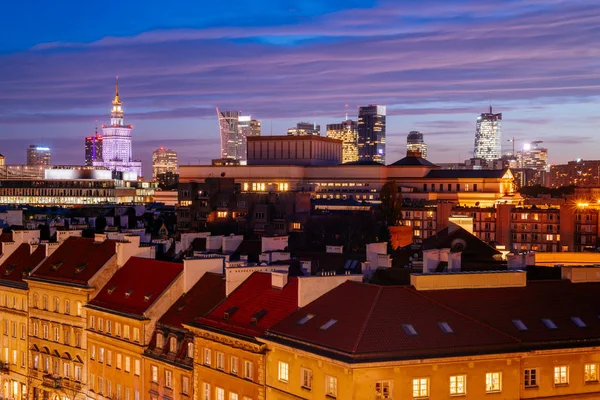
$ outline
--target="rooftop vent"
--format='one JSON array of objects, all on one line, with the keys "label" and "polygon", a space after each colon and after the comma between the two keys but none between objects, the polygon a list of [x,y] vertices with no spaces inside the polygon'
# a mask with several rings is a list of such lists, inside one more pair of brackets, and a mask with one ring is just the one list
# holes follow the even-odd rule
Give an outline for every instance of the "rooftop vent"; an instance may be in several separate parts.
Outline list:
[{"label": "rooftop vent", "polygon": [[108,288],[107,292],[109,295],[113,293],[116,288],[116,286],[112,286]]},{"label": "rooftop vent", "polygon": [[255,325],[267,314],[267,310],[263,309],[252,315],[251,320],[251,324]]},{"label": "rooftop vent", "polygon": [[144,297],[144,301],[147,302],[152,298],[152,294],[151,293],[149,294],[145,294]]},{"label": "rooftop vent", "polygon": [[82,264],[81,264],[75,268],[74,273],[77,274],[82,272],[88,265],[88,263],[86,262]]},{"label": "rooftop vent", "polygon": [[59,261],[51,265],[51,271],[57,271],[63,263],[62,261]]},{"label": "rooftop vent", "polygon": [[5,270],[4,275],[7,276],[15,270],[17,266],[16,265],[12,265],[10,266]]},{"label": "rooftop vent", "polygon": [[125,292],[125,297],[128,298],[130,297],[133,292],[133,290],[129,290]]},{"label": "rooftop vent", "polygon": [[234,313],[238,311],[239,307],[235,306],[228,309],[224,312],[224,316],[223,318],[224,320],[228,320]]}]

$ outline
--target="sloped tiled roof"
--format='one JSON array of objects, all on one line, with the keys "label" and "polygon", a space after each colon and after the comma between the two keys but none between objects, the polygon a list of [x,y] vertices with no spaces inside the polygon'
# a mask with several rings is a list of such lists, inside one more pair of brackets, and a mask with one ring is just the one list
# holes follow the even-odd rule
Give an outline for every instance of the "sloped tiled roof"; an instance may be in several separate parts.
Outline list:
[{"label": "sloped tiled roof", "polygon": [[9,281],[15,284],[26,285],[25,281],[23,279],[23,273],[29,272],[38,265],[40,264],[45,257],[46,252],[45,245],[39,245],[30,255],[30,250],[31,248],[29,244],[21,244],[0,266],[0,281]]},{"label": "sloped tiled roof", "polygon": [[89,302],[89,305],[117,312],[142,316],[160,296],[183,271],[183,264],[160,261],[136,257],[131,257],[113,276],[93,300]]},{"label": "sloped tiled roof", "polygon": [[116,254],[116,241],[110,240],[106,240],[102,242],[97,242],[93,239],[80,237],[70,237],[61,244],[51,256],[47,258],[39,268],[32,274],[32,278],[56,281],[68,284],[87,285],[89,280]]},{"label": "sloped tiled roof", "polygon": [[[212,311],[204,317],[197,319],[195,324],[239,335],[252,337],[261,335],[264,331],[290,314],[297,309],[298,301],[298,282],[296,277],[290,277],[286,286],[282,289],[272,288],[271,274],[267,273],[255,272]],[[253,316],[259,316],[256,323],[252,323]],[[225,320],[224,315],[228,311],[230,316]]]}]

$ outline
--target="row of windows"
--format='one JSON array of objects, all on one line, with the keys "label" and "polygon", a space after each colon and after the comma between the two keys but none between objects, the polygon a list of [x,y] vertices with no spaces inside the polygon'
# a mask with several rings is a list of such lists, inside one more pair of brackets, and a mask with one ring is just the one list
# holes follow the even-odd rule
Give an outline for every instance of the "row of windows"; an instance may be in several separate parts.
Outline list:
[{"label": "row of windows", "polygon": [[[164,385],[166,388],[173,389],[173,371],[165,369],[164,374]],[[182,375],[181,380],[181,393],[189,396],[190,379],[188,376]],[[159,378],[158,366],[152,364],[151,369],[151,382],[158,384]]]},{"label": "row of windows", "polygon": [[[54,297],[52,304],[52,311],[57,313],[61,313],[61,304],[59,297]],[[71,304],[69,299],[65,299],[64,304],[62,311],[65,314],[71,315]],[[42,299],[41,309],[45,310],[49,310],[49,297],[43,294]],[[34,293],[32,299],[33,305],[32,303],[33,308],[40,309],[39,298],[38,293]],[[78,301],[76,303],[75,315],[80,316],[82,315],[82,303]],[[51,267],[53,270],[57,270],[63,263],[59,261]]]},{"label": "row of windows", "polygon": [[[66,345],[77,347],[80,348],[81,346],[81,333],[75,330],[74,337],[74,343],[71,342],[71,327],[68,326],[63,329],[62,342]],[[61,342],[61,330],[59,326],[53,326],[53,335],[50,339],[50,327],[48,324],[42,323],[42,334],[41,338],[47,340],[51,340],[55,342]],[[39,326],[39,322],[33,322],[33,329],[32,336],[40,338]]]},{"label": "row of windows", "polygon": [[[229,392],[229,396],[226,398],[226,393],[224,388],[219,387],[215,387],[214,394],[214,400],[252,400],[252,398],[246,396],[240,397],[237,393],[233,392]],[[213,391],[210,384],[203,382],[202,385],[202,400],[212,400]]]},{"label": "row of windows", "polygon": [[[61,376],[61,370],[60,365],[61,361],[58,357],[52,360],[50,356],[41,356],[38,354],[34,354],[32,358],[32,366],[34,370],[41,370],[45,373]],[[73,379],[78,382],[82,382],[82,365],[77,363],[73,363],[66,361],[62,361],[62,376],[68,379]],[[42,362],[42,366],[40,368],[40,358]]]},{"label": "row of windows", "polygon": [[[4,296],[0,297],[1,304],[3,307],[16,309],[23,311],[27,310],[26,309],[26,302],[25,298],[22,298],[20,302],[18,301],[16,296],[12,296],[12,298],[10,298],[6,293]],[[7,267],[6,273],[9,273],[11,267]]]},{"label": "row of windows", "polygon": [[[19,358],[18,356],[19,354],[17,350],[12,350],[12,357],[10,357],[11,353],[9,347],[5,347],[3,352],[3,356],[1,360],[0,359],[0,363],[9,364],[15,365],[16,366],[20,364],[18,362]],[[20,358],[21,361],[20,366],[21,368],[25,368],[26,361],[26,357],[25,352],[20,352],[21,357]]]},{"label": "row of windows", "polygon": [[[140,332],[139,328],[135,327],[131,330],[133,334],[132,338],[130,335],[130,326],[125,324],[121,325],[122,324],[118,322],[114,324],[114,335],[117,337],[136,342],[140,342]],[[96,320],[95,316],[90,316],[89,323],[89,328],[109,335],[113,335],[113,324],[111,320],[100,318],[100,317]]]},{"label": "row of windows", "polygon": [[[113,352],[110,350],[106,350],[102,347],[98,347],[98,353],[96,353],[96,345],[91,345],[89,351],[89,356],[90,360],[96,361],[107,366],[112,366],[113,362]],[[118,370],[122,370],[127,373],[131,372],[131,356],[124,356],[120,353],[116,353],[115,358],[115,368]],[[134,359],[134,372],[133,370],[135,376],[140,376],[141,372],[141,359]]]},{"label": "row of windows", "polygon": [[[212,350],[208,348],[204,348],[202,362],[205,366],[210,367],[214,366],[217,370],[227,371],[229,373],[238,377],[240,373],[239,368],[240,365],[238,356],[229,356],[229,365],[227,369],[225,358],[225,354],[221,352],[216,352],[214,360],[213,357]],[[253,380],[254,364],[248,360],[243,360],[243,373],[242,377],[249,380]]]},{"label": "row of windows", "polygon": [[[20,339],[25,341],[26,337],[26,324],[19,324],[16,322],[5,319],[3,322],[3,334],[6,336],[11,336],[16,339],[19,331],[20,331]],[[20,329],[17,328],[20,326]]]},{"label": "row of windows", "polygon": [[132,389],[128,387],[123,387],[119,384],[114,385],[110,380],[106,380],[102,377],[90,374],[90,390],[94,392],[109,398],[117,400],[131,400],[131,392],[134,395],[133,400],[140,400],[140,395],[139,391]]}]

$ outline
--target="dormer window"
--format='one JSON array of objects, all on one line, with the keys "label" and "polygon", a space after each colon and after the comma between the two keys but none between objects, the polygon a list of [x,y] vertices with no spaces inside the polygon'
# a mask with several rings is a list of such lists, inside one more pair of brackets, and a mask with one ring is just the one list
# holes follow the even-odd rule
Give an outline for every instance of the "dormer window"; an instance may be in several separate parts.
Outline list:
[{"label": "dormer window", "polygon": [[162,334],[161,333],[157,333],[156,336],[156,347],[160,349],[162,349],[164,345],[164,338]]},{"label": "dormer window", "polygon": [[327,330],[337,322],[337,320],[335,319],[330,319],[323,325],[319,328],[319,329],[323,331]]},{"label": "dormer window", "polygon": [[194,344],[191,342],[190,341],[187,345],[187,357],[192,358],[194,357]]},{"label": "dormer window", "polygon": [[177,351],[177,338],[175,337],[170,337],[169,340],[169,352],[174,353]]},{"label": "dormer window", "polygon": [[402,327],[406,334],[410,336],[414,336],[418,334],[416,330],[413,326],[412,324],[403,324]]}]

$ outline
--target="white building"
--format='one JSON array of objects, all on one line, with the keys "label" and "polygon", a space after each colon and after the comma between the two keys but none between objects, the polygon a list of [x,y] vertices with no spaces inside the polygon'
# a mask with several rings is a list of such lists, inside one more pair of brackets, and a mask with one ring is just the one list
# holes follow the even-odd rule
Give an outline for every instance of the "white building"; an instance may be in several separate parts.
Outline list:
[{"label": "white building", "polygon": [[142,165],[141,161],[133,160],[132,153],[132,125],[124,125],[124,115],[122,105],[119,95],[118,77],[116,85],[116,93],[112,104],[110,125],[102,125],[103,136],[102,161],[97,161],[93,162],[93,166],[102,166],[115,171],[135,173],[138,177],[142,177]]},{"label": "white building", "polygon": [[249,116],[243,116],[240,111],[220,111],[217,107],[217,113],[219,121],[221,145],[221,158],[238,160],[244,165],[247,153],[247,137],[254,136],[260,136],[260,121],[254,120]]},{"label": "white building", "polygon": [[502,115],[501,113],[497,114],[492,113],[492,108],[490,105],[489,113],[482,113],[477,119],[477,123],[473,158],[480,158],[488,161],[501,158],[501,127]]}]

